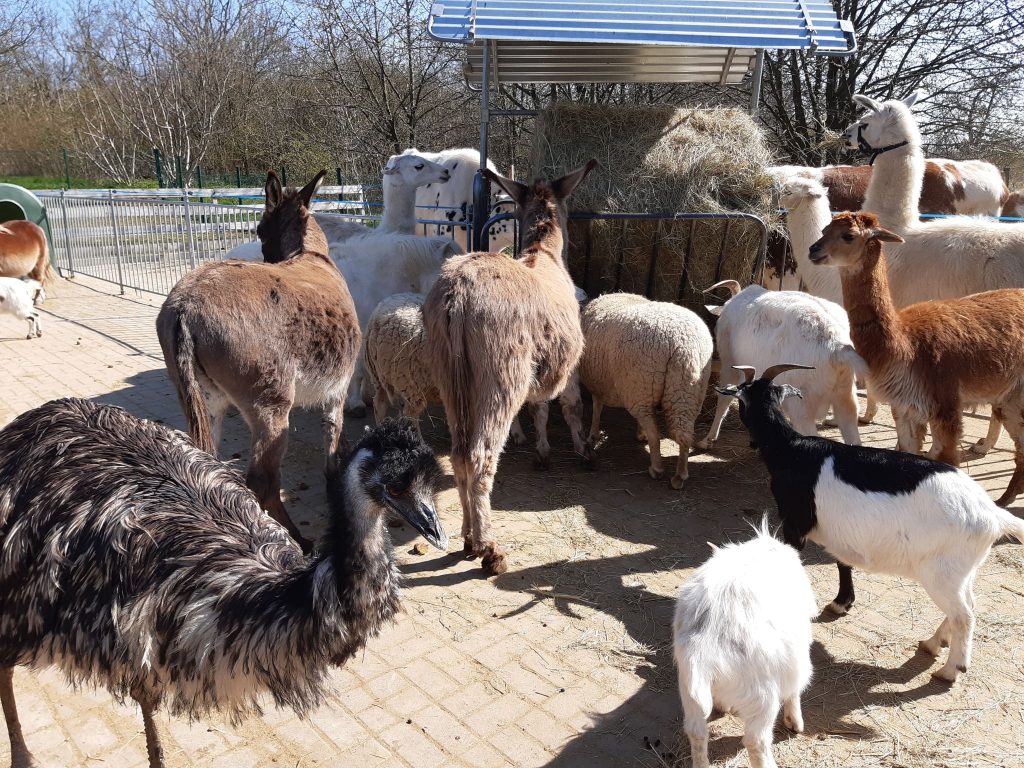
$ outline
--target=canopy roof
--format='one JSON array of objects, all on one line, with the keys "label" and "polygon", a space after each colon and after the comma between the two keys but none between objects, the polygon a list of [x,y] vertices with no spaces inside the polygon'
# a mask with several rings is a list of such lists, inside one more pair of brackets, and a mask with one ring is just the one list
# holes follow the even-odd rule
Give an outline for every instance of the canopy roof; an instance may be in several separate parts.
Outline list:
[{"label": "canopy roof", "polygon": [[850,55],[857,49],[852,24],[838,19],[829,0],[657,0],[653,2],[596,2],[592,0],[434,0],[428,27],[435,38],[469,45],[465,75],[473,86],[481,83],[485,48],[490,52],[489,73],[492,83],[533,82],[695,82],[740,83],[751,69],[758,49],[804,50],[826,55]]}]

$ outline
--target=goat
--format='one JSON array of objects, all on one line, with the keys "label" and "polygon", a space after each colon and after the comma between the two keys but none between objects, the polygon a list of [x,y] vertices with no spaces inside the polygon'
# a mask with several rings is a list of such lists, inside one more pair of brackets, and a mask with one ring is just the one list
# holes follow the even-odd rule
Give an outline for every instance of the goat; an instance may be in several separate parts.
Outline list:
[{"label": "goat", "polygon": [[[517,202],[524,248],[516,259],[497,252],[460,255],[447,261],[423,306],[429,356],[437,376],[437,383],[452,436],[451,459],[463,511],[463,533],[466,550],[481,558],[485,571],[502,574],[507,568],[504,552],[490,535],[490,495],[501,451],[514,418],[524,402],[543,404],[564,392],[561,405],[578,453],[589,454],[582,432],[582,406],[577,388],[569,384],[584,347],[575,289],[563,258],[567,216],[566,199],[597,164],[593,159],[583,167],[553,182],[535,181],[530,187],[486,170],[485,177],[501,186]],[[538,417],[537,432],[545,425]],[[546,407],[536,410],[546,418]]]},{"label": "goat", "polygon": [[851,567],[904,577],[920,583],[945,616],[934,635],[919,644],[921,649],[936,657],[947,643],[951,650],[945,664],[934,676],[951,683],[969,667],[974,619],[973,581],[994,542],[1007,534],[1024,544],[1024,522],[993,503],[983,488],[966,474],[951,465],[914,454],[861,446],[849,446],[822,438],[802,436],[791,427],[780,406],[787,396],[800,396],[796,387],[771,383],[774,377],[799,365],[773,365],[758,379],[752,366],[736,366],[745,374],[745,382],[719,391],[739,399],[740,416],[767,467],[786,543],[800,550],[808,539],[820,545],[838,560],[840,591],[829,609],[838,614],[846,613],[855,600]]},{"label": "goat", "polygon": [[29,324],[28,338],[41,337],[42,333],[39,313],[35,308],[45,300],[45,291],[42,284],[38,280],[6,277],[0,277],[0,314],[10,314],[21,320],[27,320]]},{"label": "goat", "polygon": [[814,594],[796,551],[772,537],[765,518],[752,541],[713,548],[712,557],[696,570],[679,591],[673,625],[675,658],[686,733],[690,743],[693,768],[709,768],[707,721],[713,709],[735,712],[744,722],[743,744],[747,748],[752,768],[776,768],[771,749],[774,723],[781,704],[786,727],[799,734],[803,729],[800,695],[813,675],[809,649],[812,641],[811,619],[817,612]]},{"label": "goat", "polygon": [[401,515],[432,544],[444,550],[447,540],[433,504],[441,472],[434,455],[407,423],[385,422],[361,439],[346,467],[334,462],[326,468],[330,522],[318,555],[305,558],[282,527],[268,517],[238,473],[195,447],[183,433],[133,417],[124,410],[79,399],[53,401],[18,417],[0,433],[0,576],[0,695],[7,723],[14,766],[34,765],[19,723],[12,682],[14,666],[59,666],[72,685],[103,684],[119,700],[134,699],[142,708],[150,767],[164,766],[154,713],[163,702],[175,714],[196,718],[218,708],[236,720],[260,710],[258,695],[268,690],[277,705],[303,716],[324,701],[330,667],[343,665],[397,615],[400,579],[385,519],[390,511]]}]

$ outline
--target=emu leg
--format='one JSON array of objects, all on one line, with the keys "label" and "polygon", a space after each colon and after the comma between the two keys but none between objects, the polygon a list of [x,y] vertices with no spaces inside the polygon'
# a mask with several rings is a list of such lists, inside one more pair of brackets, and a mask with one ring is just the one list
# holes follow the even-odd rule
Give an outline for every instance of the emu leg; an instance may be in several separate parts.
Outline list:
[{"label": "emu leg", "polygon": [[38,765],[33,756],[29,751],[25,742],[17,710],[13,687],[13,667],[0,667],[0,695],[11,747],[11,768],[33,768]]},{"label": "emu leg", "polygon": [[855,599],[855,595],[852,574],[852,568],[842,563],[837,562],[839,578],[839,590],[835,599],[828,607],[830,611],[840,616],[847,614]]},{"label": "emu leg", "polygon": [[151,697],[133,692],[132,697],[139,705],[142,712],[150,768],[165,768],[164,755],[154,716],[157,706]]}]

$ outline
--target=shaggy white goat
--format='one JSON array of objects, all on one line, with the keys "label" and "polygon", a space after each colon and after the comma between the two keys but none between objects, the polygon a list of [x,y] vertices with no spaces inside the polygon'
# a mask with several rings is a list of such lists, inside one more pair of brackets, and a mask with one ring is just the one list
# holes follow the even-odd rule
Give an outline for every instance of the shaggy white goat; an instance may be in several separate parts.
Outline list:
[{"label": "shaggy white goat", "polygon": [[[770,291],[759,285],[752,285],[741,291],[737,281],[727,280],[708,288],[727,287],[733,295],[724,305],[706,307],[711,313],[719,316],[716,328],[716,338],[721,364],[720,381],[722,385],[738,384],[743,376],[731,366],[741,363],[764,367],[780,359],[797,360],[816,369],[785,373],[786,382],[799,386],[803,397],[788,400],[784,409],[797,431],[805,435],[817,435],[816,422],[823,419],[831,404],[845,443],[859,446],[855,375],[859,371],[866,373],[866,366],[852,345],[847,314],[838,304],[797,291]],[[709,433],[697,446],[705,449],[718,438],[722,422],[732,401],[732,397],[720,395]]]},{"label": "shaggy white goat", "polygon": [[692,312],[674,304],[652,301],[633,293],[614,293],[591,300],[582,314],[581,322],[586,342],[579,369],[580,380],[592,395],[593,413],[589,442],[594,447],[601,441],[600,419],[603,406],[623,407],[636,419],[648,443],[650,452],[649,474],[656,480],[664,475],[655,413],[659,408],[664,412],[669,434],[679,447],[677,469],[670,482],[673,488],[680,489],[688,477],[688,455],[693,442],[694,425],[707,388],[714,344],[705,322]]},{"label": "shaggy white goat", "polygon": [[42,335],[39,313],[34,308],[45,299],[45,292],[41,283],[35,280],[6,277],[0,277],[0,314],[11,314],[21,320],[27,320],[29,324],[28,340]]},{"label": "shaggy white goat", "polygon": [[804,731],[800,695],[811,679],[810,647],[812,640],[811,619],[817,612],[813,592],[796,551],[772,537],[764,519],[753,540],[713,549],[713,556],[696,571],[679,591],[674,620],[674,653],[684,717],[684,729],[690,741],[693,768],[709,768],[707,720],[713,708],[736,713],[744,722],[743,744],[747,748],[752,768],[775,768],[771,749],[774,723],[781,704],[786,727],[798,733]]}]

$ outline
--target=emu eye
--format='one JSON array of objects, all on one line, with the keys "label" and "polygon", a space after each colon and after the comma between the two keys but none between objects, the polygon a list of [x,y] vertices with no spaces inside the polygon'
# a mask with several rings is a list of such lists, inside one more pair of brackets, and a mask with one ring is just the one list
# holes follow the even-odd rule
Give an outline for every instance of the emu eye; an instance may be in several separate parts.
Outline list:
[{"label": "emu eye", "polygon": [[407,493],[408,488],[403,488],[393,485],[388,485],[385,489],[387,494],[391,497],[395,498],[399,498],[403,496]]},{"label": "emu eye", "polygon": [[851,242],[855,239],[855,236],[851,233],[845,233],[841,236],[844,241]]}]

